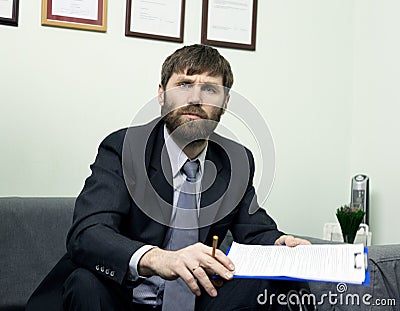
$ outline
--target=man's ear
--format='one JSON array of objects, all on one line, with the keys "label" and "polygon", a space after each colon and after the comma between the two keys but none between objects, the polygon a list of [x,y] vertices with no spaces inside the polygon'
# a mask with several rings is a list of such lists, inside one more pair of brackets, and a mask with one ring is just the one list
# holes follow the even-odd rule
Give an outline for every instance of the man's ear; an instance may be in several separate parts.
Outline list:
[{"label": "man's ear", "polygon": [[158,101],[161,107],[162,106],[164,105],[164,89],[161,84],[159,84],[158,89]]},{"label": "man's ear", "polygon": [[227,94],[225,97],[224,102],[222,107],[223,109],[222,114],[224,114],[226,109],[227,109],[228,103],[230,99],[230,94]]}]

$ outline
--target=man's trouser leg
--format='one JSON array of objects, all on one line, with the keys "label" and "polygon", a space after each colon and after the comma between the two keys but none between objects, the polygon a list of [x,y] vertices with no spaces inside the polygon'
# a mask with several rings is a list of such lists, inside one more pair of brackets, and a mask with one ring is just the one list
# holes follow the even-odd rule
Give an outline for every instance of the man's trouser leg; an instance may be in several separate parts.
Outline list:
[{"label": "man's trouser leg", "polygon": [[[273,280],[251,279],[235,279],[225,283],[221,288],[217,289],[219,295],[214,298],[210,297],[205,291],[202,291],[202,295],[196,299],[196,311],[215,310],[272,310],[276,311],[285,310],[290,310],[287,305],[287,298],[289,293],[297,292],[303,288],[308,290],[308,284],[303,282],[294,282]],[[297,310],[300,308],[293,306],[291,310]],[[296,303],[296,298],[292,300]]]},{"label": "man's trouser leg", "polygon": [[88,270],[83,268],[78,268],[71,273],[71,274],[64,283],[63,292],[63,302],[64,310],[76,311],[81,310],[89,311],[92,310],[116,310],[114,311],[132,310],[132,306],[130,298],[126,291],[122,287],[117,284],[98,277]]}]

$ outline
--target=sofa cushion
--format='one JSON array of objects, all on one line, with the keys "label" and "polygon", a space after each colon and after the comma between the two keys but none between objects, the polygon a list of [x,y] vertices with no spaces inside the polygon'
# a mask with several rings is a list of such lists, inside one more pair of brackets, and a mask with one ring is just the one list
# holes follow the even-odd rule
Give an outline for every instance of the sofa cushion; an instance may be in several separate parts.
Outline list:
[{"label": "sofa cushion", "polygon": [[[374,273],[374,278],[371,277],[372,295],[374,299],[384,299],[385,306],[379,306],[377,305],[371,308],[371,310],[399,310],[400,300],[400,245],[378,245],[369,248],[370,256],[371,269]],[[389,302],[388,299],[392,299]]]},{"label": "sofa cushion", "polygon": [[66,251],[65,242],[67,232],[71,224],[75,198],[26,198],[9,197],[0,199],[0,246],[1,250],[0,263],[1,270],[0,281],[0,310],[23,310],[28,298],[41,281]]}]

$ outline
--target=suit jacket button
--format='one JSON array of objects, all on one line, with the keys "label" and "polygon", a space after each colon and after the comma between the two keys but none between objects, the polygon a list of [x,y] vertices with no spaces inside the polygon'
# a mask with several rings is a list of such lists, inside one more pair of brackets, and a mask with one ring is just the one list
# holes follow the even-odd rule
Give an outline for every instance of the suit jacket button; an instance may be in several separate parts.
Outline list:
[{"label": "suit jacket button", "polygon": [[112,272],[111,270],[110,275],[112,278],[115,274],[115,272],[113,271]]},{"label": "suit jacket button", "polygon": [[105,269],[103,265],[100,269],[101,272],[104,272]]},{"label": "suit jacket button", "polygon": [[110,271],[109,269],[106,269],[105,272],[107,275],[111,272]]},{"label": "suit jacket button", "polygon": [[100,268],[99,265],[96,265],[95,268],[98,272]]}]

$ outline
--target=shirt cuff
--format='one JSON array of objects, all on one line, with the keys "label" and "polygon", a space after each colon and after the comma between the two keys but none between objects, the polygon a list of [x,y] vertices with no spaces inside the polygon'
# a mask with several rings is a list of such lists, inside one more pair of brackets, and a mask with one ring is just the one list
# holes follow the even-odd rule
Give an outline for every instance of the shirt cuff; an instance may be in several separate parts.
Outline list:
[{"label": "shirt cuff", "polygon": [[150,245],[144,245],[135,252],[132,256],[129,263],[129,268],[130,274],[129,278],[131,281],[135,281],[139,279],[139,278],[143,278],[144,279],[145,277],[139,275],[138,270],[138,264],[142,256],[147,252],[153,248],[157,247],[156,246]]}]

